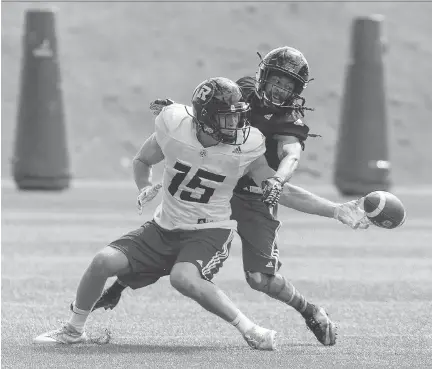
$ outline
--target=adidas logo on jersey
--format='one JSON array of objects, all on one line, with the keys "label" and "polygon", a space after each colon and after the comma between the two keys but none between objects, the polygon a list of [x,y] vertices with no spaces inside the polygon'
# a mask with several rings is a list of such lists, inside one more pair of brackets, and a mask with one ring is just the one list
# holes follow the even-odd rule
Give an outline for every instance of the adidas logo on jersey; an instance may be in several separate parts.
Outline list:
[{"label": "adidas logo on jersey", "polygon": [[274,114],[268,114],[263,116],[268,120],[270,120],[273,115]]},{"label": "adidas logo on jersey", "polygon": [[267,267],[274,267],[273,262],[271,261],[269,261],[266,266]]},{"label": "adidas logo on jersey", "polygon": [[202,267],[203,265],[203,261],[201,260],[196,260],[198,264]]},{"label": "adidas logo on jersey", "polygon": [[242,152],[240,146],[238,146],[231,152],[237,154],[241,154]]},{"label": "adidas logo on jersey", "polygon": [[297,119],[294,123],[294,125],[297,125],[304,126],[304,124],[301,119]]}]

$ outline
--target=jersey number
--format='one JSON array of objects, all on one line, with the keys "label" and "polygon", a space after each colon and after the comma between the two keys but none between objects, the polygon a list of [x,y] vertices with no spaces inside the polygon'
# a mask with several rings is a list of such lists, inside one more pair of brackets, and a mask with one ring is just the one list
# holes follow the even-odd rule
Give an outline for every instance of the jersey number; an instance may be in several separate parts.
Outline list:
[{"label": "jersey number", "polygon": [[[198,169],[198,170],[191,180],[185,186],[191,189],[201,188],[205,191],[199,198],[195,198],[191,196],[192,192],[187,191],[183,190],[180,194],[180,199],[185,201],[202,203],[204,204],[208,203],[215,190],[215,189],[202,184],[200,179],[206,179],[218,183],[222,183],[226,177],[226,176],[215,174],[202,169]],[[176,162],[174,167],[178,172],[173,178],[170,185],[169,184],[168,190],[173,197],[178,190],[180,185],[184,180],[191,168],[191,167],[182,163]]]}]

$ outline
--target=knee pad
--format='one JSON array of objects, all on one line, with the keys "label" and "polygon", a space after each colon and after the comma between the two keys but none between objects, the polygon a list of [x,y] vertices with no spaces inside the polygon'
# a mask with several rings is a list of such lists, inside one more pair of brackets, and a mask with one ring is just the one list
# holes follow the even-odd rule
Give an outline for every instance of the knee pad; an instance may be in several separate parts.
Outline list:
[{"label": "knee pad", "polygon": [[262,272],[253,272],[245,271],[245,276],[248,283],[252,289],[268,294],[268,295],[277,297],[284,289],[286,285],[286,281],[284,277],[278,274],[274,275],[261,273]]}]

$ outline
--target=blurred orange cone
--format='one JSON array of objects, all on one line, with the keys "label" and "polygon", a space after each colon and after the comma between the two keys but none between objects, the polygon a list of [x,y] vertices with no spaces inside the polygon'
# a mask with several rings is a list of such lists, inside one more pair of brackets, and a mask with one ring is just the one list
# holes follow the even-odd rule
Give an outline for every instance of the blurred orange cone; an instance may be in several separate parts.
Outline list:
[{"label": "blurred orange cone", "polygon": [[19,189],[28,190],[61,190],[67,188],[70,180],[69,161],[63,107],[60,73],[57,51],[57,44],[54,14],[52,10],[29,10],[26,14],[23,42],[24,54],[21,75],[21,83],[15,145],[15,151],[13,161],[13,176]]},{"label": "blurred orange cone", "polygon": [[351,44],[351,57],[346,76],[341,122],[337,147],[334,178],[335,184],[339,191],[344,195],[363,195],[375,190],[388,190],[390,186],[390,166],[388,148],[387,117],[387,111],[385,92],[383,55],[384,51],[384,44],[382,38],[382,30],[383,18],[380,14],[367,17],[360,17],[354,20]]}]

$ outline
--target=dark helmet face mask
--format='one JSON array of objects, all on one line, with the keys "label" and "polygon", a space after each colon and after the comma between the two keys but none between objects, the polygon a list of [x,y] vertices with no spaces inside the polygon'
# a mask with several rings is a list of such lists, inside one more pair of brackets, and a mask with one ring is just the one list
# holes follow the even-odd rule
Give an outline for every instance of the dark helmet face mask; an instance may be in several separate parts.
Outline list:
[{"label": "dark helmet face mask", "polygon": [[275,73],[269,73],[268,78],[263,81],[262,97],[264,104],[268,107],[274,106],[279,108],[291,105],[294,95],[294,91],[296,88],[296,82],[294,78],[282,73],[279,72]]},{"label": "dark helmet face mask", "polygon": [[243,102],[232,105],[229,110],[219,110],[215,112],[208,112],[205,108],[202,110],[199,118],[194,108],[194,115],[190,115],[186,108],[186,110],[191,117],[196,121],[201,130],[219,142],[224,144],[235,145],[241,145],[245,143],[249,137],[251,124],[250,123],[250,118],[251,112],[249,104]]},{"label": "dark helmet face mask", "polygon": [[220,110],[214,114],[210,116],[206,123],[203,123],[214,130],[214,136],[212,136],[220,142],[225,144],[236,145],[241,145],[245,143],[250,133],[250,115],[251,113],[249,104],[243,102],[232,105],[229,111]]}]

